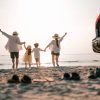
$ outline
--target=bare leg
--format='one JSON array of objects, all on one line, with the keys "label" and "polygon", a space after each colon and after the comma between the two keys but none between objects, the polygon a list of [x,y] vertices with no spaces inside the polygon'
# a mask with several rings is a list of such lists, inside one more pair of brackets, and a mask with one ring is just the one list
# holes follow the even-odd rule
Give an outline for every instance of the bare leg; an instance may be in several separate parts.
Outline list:
[{"label": "bare leg", "polygon": [[52,63],[55,68],[55,64],[54,57],[56,56],[52,55]]},{"label": "bare leg", "polygon": [[56,56],[56,64],[59,68],[59,66],[58,62],[59,56]]},{"label": "bare leg", "polygon": [[25,61],[25,69],[27,69],[27,63]]},{"label": "bare leg", "polygon": [[15,69],[15,61],[12,57],[12,65],[13,63],[12,68],[14,71]]},{"label": "bare leg", "polygon": [[29,63],[29,68],[31,68],[31,63]]},{"label": "bare leg", "polygon": [[16,69],[18,69],[18,65],[19,61],[17,57],[16,59]]},{"label": "bare leg", "polygon": [[36,67],[38,67],[38,62],[36,60]]},{"label": "bare leg", "polygon": [[38,62],[39,68],[40,66],[40,57]]},{"label": "bare leg", "polygon": [[40,69],[39,64],[39,63],[40,62],[36,61],[37,68],[37,72],[41,72],[40,71],[39,67]]}]

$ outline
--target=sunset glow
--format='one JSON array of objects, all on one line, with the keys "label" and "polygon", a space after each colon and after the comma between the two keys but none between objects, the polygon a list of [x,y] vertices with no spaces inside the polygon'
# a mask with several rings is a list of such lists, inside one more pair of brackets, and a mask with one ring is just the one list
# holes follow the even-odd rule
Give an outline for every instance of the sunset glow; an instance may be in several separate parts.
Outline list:
[{"label": "sunset glow", "polygon": [[[21,41],[26,41],[27,46],[29,44],[33,46],[34,43],[37,42],[41,45],[39,46],[44,49],[47,44],[51,41],[53,34],[57,33],[61,36],[66,32],[68,33],[64,40],[61,44],[62,45],[62,49],[61,52],[69,54],[78,53],[93,53],[92,49],[91,44],[92,39],[95,37],[95,26],[94,28],[96,17],[99,15],[100,11],[100,0],[87,0],[74,0],[76,1],[70,0],[10,0],[6,1],[4,0],[0,0],[0,28],[9,34],[12,34],[13,31],[18,31]],[[2,53],[3,54],[8,54],[8,53],[4,48],[5,45],[7,41],[7,38],[6,38],[0,34],[0,39],[2,43],[0,43],[0,50]],[[21,52],[22,55],[24,52],[24,48]]]}]

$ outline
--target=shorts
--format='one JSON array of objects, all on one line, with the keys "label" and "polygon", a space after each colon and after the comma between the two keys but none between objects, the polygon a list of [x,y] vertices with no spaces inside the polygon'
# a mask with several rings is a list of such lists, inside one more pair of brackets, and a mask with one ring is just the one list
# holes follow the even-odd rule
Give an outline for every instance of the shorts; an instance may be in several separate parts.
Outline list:
[{"label": "shorts", "polygon": [[54,55],[59,56],[61,54],[59,53],[54,53],[54,51],[52,51],[51,54]]},{"label": "shorts", "polygon": [[19,58],[19,52],[10,52],[10,56],[12,59],[17,58]]},{"label": "shorts", "polygon": [[40,58],[35,58],[35,61],[38,62],[39,62]]}]

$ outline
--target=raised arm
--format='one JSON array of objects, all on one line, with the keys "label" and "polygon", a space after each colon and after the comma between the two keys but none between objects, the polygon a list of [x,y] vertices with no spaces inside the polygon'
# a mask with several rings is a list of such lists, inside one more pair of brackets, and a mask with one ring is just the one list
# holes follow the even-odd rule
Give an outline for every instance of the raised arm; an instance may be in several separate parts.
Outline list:
[{"label": "raised arm", "polygon": [[0,29],[0,32],[8,38],[9,38],[11,37],[12,36],[6,33]]},{"label": "raised arm", "polygon": [[60,41],[64,40],[63,39],[67,34],[67,32],[61,37]]},{"label": "raised arm", "polygon": [[64,38],[67,34],[67,31],[62,37]]}]

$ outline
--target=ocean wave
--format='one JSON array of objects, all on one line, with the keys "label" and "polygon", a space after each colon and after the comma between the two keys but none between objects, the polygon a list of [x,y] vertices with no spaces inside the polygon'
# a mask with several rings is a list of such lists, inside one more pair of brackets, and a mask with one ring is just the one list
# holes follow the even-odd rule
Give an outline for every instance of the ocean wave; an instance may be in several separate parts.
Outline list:
[{"label": "ocean wave", "polygon": [[94,62],[100,62],[100,60],[91,60]]}]

